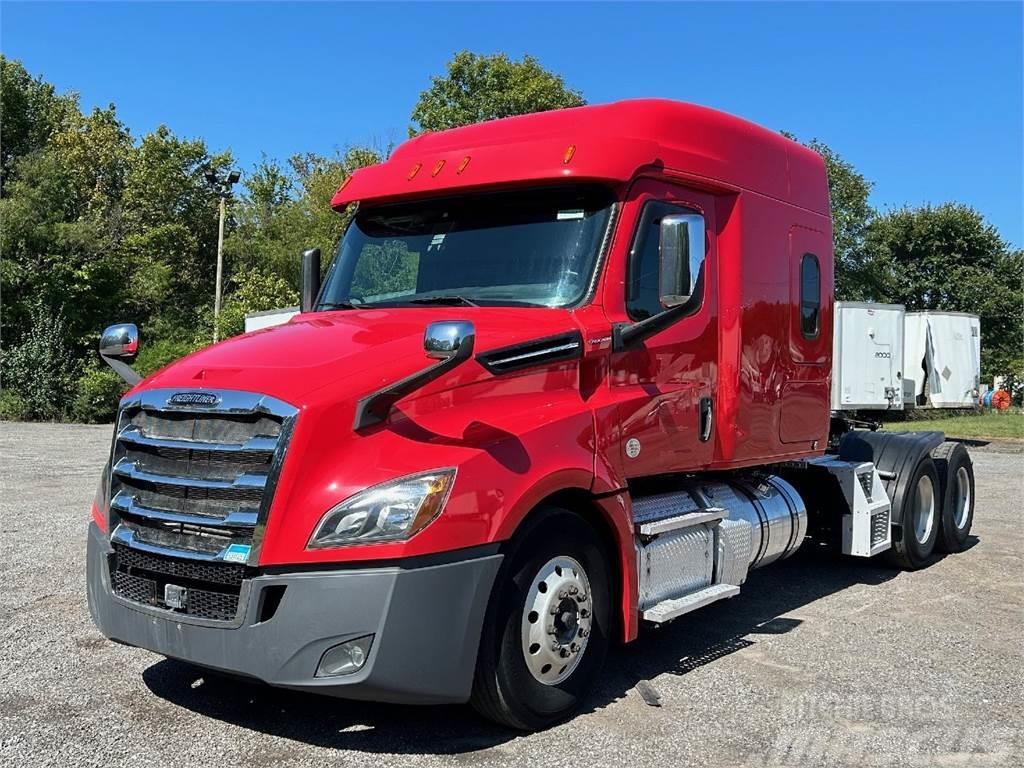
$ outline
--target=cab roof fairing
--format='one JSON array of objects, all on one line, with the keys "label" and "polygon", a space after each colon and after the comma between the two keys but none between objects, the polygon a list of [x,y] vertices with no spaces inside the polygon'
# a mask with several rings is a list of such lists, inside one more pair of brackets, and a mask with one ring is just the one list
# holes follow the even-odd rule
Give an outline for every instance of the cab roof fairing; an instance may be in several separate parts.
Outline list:
[{"label": "cab roof fairing", "polygon": [[452,191],[568,180],[625,183],[646,167],[664,168],[772,197],[824,215],[829,215],[828,188],[823,160],[816,152],[760,126],[717,110],[670,100],[644,99],[544,112],[490,121],[416,137],[400,145],[386,162],[357,170],[346,179],[332,199],[331,206],[340,211],[353,202],[381,202],[402,198],[430,196]]}]

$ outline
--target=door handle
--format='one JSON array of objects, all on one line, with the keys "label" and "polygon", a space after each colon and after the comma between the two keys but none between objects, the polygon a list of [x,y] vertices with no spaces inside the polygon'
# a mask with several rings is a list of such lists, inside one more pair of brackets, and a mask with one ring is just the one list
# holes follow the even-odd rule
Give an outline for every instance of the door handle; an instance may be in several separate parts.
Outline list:
[{"label": "door handle", "polygon": [[699,406],[699,440],[702,442],[707,442],[711,436],[713,424],[713,400],[711,396],[700,397]]}]

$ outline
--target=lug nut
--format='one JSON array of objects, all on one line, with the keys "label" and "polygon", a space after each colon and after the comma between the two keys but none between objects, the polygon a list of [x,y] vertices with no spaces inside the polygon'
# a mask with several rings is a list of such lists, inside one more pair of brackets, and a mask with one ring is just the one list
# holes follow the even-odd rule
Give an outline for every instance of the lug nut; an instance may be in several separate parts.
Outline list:
[{"label": "lug nut", "polygon": [[567,658],[570,654],[569,650],[563,647],[562,647],[559,652],[559,656],[563,658]]},{"label": "lug nut", "polygon": [[581,608],[579,614],[581,618],[588,618],[590,615],[589,611],[585,608]]},{"label": "lug nut", "polygon": [[570,646],[570,652],[575,653],[579,651],[579,646],[577,643],[573,642]]},{"label": "lug nut", "polygon": [[583,603],[586,599],[586,594],[587,593],[581,592],[576,597],[577,601]]},{"label": "lug nut", "polygon": [[563,589],[558,592],[558,595],[559,599],[566,599],[568,596],[568,592],[564,589]]},{"label": "lug nut", "polygon": [[554,605],[550,608],[550,609],[549,613],[553,616],[557,615],[559,611],[559,610],[558,606]]},{"label": "lug nut", "polygon": [[560,647],[559,643],[556,639],[552,639],[551,644],[550,642],[550,647],[552,651],[558,651]]},{"label": "lug nut", "polygon": [[572,585],[569,589],[569,594],[572,595],[576,595],[579,591],[577,587]]},{"label": "lug nut", "polygon": [[586,628],[580,627],[578,633],[581,638],[584,638],[588,636],[589,632]]}]

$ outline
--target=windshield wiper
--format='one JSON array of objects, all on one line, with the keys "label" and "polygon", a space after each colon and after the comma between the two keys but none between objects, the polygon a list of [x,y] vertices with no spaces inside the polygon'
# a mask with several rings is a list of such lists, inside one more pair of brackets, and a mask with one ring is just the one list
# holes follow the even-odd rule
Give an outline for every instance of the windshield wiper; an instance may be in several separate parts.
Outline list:
[{"label": "windshield wiper", "polygon": [[327,302],[319,304],[316,308],[316,311],[323,311],[339,309],[354,309],[359,307],[360,305],[351,302],[343,301],[339,301],[335,302]]},{"label": "windshield wiper", "polygon": [[479,304],[469,299],[459,295],[441,295],[439,296],[427,296],[410,299],[406,303],[417,304],[458,305],[474,307],[479,307]]}]

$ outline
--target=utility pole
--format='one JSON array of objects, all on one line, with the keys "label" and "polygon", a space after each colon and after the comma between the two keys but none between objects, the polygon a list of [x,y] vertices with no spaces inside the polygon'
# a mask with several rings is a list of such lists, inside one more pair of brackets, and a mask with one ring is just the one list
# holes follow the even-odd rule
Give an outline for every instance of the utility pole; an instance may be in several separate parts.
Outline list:
[{"label": "utility pole", "polygon": [[219,204],[219,215],[216,274],[213,339],[214,343],[218,342],[219,332],[218,323],[221,307],[223,267],[223,246],[227,199],[231,194],[231,187],[240,180],[240,171],[232,170],[225,175],[221,175],[215,171],[208,171],[205,175],[206,180],[211,186],[220,199]]},{"label": "utility pole", "polygon": [[215,344],[218,340],[218,321],[221,308],[223,261],[223,248],[224,230],[226,210],[226,197],[221,195],[219,203],[219,220],[217,253],[215,299],[214,310],[214,331],[213,340]]}]

